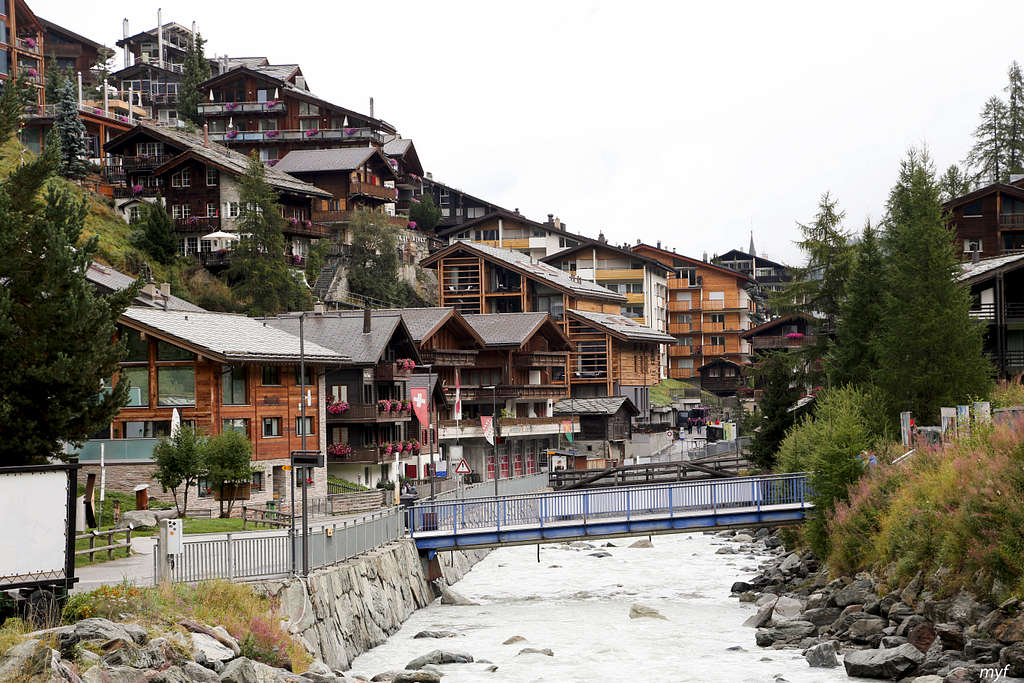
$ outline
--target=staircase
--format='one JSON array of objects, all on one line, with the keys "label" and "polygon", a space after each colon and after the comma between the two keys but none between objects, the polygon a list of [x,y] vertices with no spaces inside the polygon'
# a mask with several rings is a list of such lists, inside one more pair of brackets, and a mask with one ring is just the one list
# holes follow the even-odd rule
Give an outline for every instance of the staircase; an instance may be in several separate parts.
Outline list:
[{"label": "staircase", "polygon": [[333,261],[325,264],[318,275],[312,287],[315,297],[324,302],[329,291],[335,275],[339,266],[339,262]]}]

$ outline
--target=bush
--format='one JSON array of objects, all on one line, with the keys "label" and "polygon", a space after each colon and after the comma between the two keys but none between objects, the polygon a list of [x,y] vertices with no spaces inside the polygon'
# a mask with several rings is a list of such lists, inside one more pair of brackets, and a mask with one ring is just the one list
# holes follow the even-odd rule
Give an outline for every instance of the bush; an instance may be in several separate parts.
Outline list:
[{"label": "bush", "polygon": [[1017,375],[1009,380],[1000,380],[997,385],[992,394],[991,399],[992,408],[1004,408],[1024,405],[1024,385],[1021,380],[1021,375]]}]

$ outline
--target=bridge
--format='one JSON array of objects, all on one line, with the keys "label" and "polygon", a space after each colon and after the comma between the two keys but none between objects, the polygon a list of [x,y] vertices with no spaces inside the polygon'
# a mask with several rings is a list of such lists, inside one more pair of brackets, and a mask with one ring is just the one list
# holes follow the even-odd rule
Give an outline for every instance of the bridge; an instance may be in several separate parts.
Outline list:
[{"label": "bridge", "polygon": [[706,480],[586,490],[558,491],[532,494],[417,503],[409,509],[408,531],[420,550],[430,551],[531,544],[623,536],[689,532],[726,528],[800,523],[812,506],[806,473]]},{"label": "bridge", "polygon": [[709,478],[736,477],[739,470],[749,466],[747,459],[741,455],[729,454],[696,460],[677,460],[665,462],[631,465],[622,465],[601,469],[579,470],[555,470],[549,472],[549,484],[553,489],[564,490],[583,488],[632,485],[642,485]]}]

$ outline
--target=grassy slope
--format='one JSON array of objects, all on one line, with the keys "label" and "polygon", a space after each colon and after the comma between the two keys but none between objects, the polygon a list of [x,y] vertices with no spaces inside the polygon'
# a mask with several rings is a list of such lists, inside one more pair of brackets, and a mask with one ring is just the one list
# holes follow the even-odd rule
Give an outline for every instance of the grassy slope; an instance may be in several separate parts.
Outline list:
[{"label": "grassy slope", "polygon": [[[670,395],[670,391],[686,388],[698,388],[699,384],[685,382],[680,380],[670,379],[666,379],[661,381],[658,385],[651,387],[649,392],[651,404],[662,406],[670,405],[671,401]],[[707,404],[719,405],[719,399],[711,393],[702,391],[701,396],[702,403]]]}]

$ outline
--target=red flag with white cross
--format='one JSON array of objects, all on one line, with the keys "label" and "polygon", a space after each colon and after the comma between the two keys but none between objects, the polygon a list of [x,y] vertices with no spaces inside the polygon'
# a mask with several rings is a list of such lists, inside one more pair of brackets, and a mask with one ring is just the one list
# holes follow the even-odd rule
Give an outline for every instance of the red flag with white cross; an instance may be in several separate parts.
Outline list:
[{"label": "red flag with white cross", "polygon": [[410,394],[415,414],[420,423],[423,427],[427,427],[429,423],[428,408],[428,396],[426,388],[410,388]]}]

